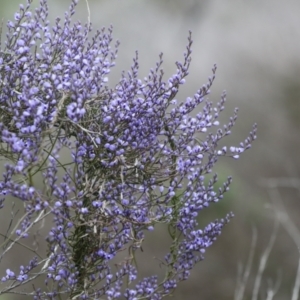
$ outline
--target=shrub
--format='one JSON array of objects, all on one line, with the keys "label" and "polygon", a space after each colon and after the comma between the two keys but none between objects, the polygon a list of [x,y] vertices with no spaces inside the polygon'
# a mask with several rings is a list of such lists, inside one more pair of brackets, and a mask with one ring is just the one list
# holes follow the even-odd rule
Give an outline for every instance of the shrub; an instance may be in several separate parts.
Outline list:
[{"label": "shrub", "polygon": [[[47,219],[52,225],[46,239],[48,255],[42,256],[33,251],[35,256],[18,271],[7,269],[2,278],[1,294],[10,293],[39,277],[45,277],[44,288],[33,288],[31,292],[18,291],[35,299],[60,299],[64,297],[83,299],[160,299],[172,292],[180,281],[188,279],[191,270],[198,261],[202,260],[206,248],[214,242],[231,215],[215,221],[200,230],[197,221],[198,213],[213,202],[220,201],[232,182],[230,176],[222,187],[216,190],[217,175],[212,175],[212,170],[220,157],[227,155],[237,159],[242,152],[249,148],[256,135],[256,124],[245,141],[236,147],[219,147],[219,142],[230,133],[237,117],[237,109],[227,125],[220,126],[218,119],[224,108],[225,93],[216,105],[206,99],[215,76],[216,66],[212,69],[213,76],[195,94],[184,101],[177,101],[176,96],[187,75],[191,60],[192,37],[190,33],[183,62],[176,62],[177,72],[165,82],[161,54],[156,65],[144,80],[138,78],[139,64],[137,54],[130,70],[122,73],[121,78],[114,88],[108,87],[107,78],[117,56],[118,42],[112,47],[112,28],[99,30],[90,38],[92,24],[71,23],[77,1],[73,0],[63,22],[57,17],[54,26],[49,26],[47,0],[42,0],[35,12],[31,11],[31,0],[15,14],[15,20],[7,23],[8,32],[0,57],[0,102],[1,156],[6,162],[0,183],[1,209],[11,196],[24,204],[24,213],[18,220],[17,227],[0,233],[3,237],[1,260],[13,249],[36,234],[36,227]],[[160,282],[157,275],[141,279],[136,264],[136,254],[141,248],[146,231],[153,231],[158,223],[166,224],[171,240],[169,251],[159,263],[165,268],[165,276]],[[68,149],[73,159],[67,164],[60,155],[62,149]],[[43,178],[43,188],[38,187],[35,182],[39,173]],[[112,265],[125,250],[127,254],[116,266]],[[58,181],[58,171],[63,173],[62,180]],[[210,176],[209,182],[203,180]]]}]

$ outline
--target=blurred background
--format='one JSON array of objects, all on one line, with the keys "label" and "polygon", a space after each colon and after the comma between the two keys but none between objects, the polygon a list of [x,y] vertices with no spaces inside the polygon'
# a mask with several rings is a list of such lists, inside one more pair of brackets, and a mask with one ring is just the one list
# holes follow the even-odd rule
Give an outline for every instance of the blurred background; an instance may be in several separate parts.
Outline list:
[{"label": "blurred background", "polygon": [[[245,285],[244,299],[251,299],[260,259],[269,242],[276,218],[274,193],[270,193],[270,183],[279,193],[280,200],[286,209],[290,219],[300,230],[300,203],[298,179],[300,171],[299,139],[300,119],[300,0],[147,0],[89,0],[90,16],[94,29],[113,25],[115,38],[121,41],[117,63],[110,77],[111,83],[118,82],[121,70],[130,68],[136,49],[139,53],[140,77],[146,76],[150,68],[154,66],[160,52],[164,53],[164,69],[167,77],[176,70],[174,62],[182,59],[187,42],[188,30],[192,31],[194,44],[190,74],[176,99],[181,100],[192,95],[206,82],[214,62],[219,66],[209,99],[217,103],[223,90],[227,91],[227,105],[221,119],[225,122],[232,114],[234,107],[239,107],[239,118],[231,136],[226,140],[226,145],[237,144],[245,139],[254,122],[258,123],[258,137],[251,150],[246,152],[238,162],[228,158],[221,159],[215,170],[221,179],[233,175],[233,183],[230,191],[223,201],[203,211],[199,217],[199,223],[203,226],[213,219],[224,216],[228,211],[233,211],[235,216],[212,247],[207,251],[205,259],[192,272],[190,280],[182,283],[171,299],[200,300],[216,299],[220,300],[239,299],[235,292],[239,264],[245,266],[248,259],[254,232],[257,238],[249,279]],[[262,299],[266,299],[267,291],[278,284],[278,292],[274,299],[291,299],[299,258],[296,238],[291,238],[284,226],[280,225],[266,269],[263,275],[260,291]],[[163,230],[153,238],[153,232],[146,241],[144,251],[148,257],[141,256],[140,270],[149,275],[156,272],[154,265],[159,263],[152,257],[160,257],[164,254],[163,247],[167,244]],[[5,25],[13,16],[22,0],[0,0],[0,17]],[[69,0],[49,0],[50,18],[52,22],[58,14],[61,18],[70,4]],[[85,23],[89,16],[85,0],[80,0],[75,17]],[[10,257],[15,261],[21,262],[21,258]],[[18,296],[3,299],[22,299]],[[5,223],[1,215],[0,226]],[[2,42],[6,39],[2,34]]]}]

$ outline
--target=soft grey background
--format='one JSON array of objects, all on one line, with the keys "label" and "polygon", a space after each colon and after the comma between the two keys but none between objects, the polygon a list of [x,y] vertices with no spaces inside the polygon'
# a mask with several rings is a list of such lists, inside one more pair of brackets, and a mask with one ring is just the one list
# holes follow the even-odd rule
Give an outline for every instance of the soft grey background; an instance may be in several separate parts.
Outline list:
[{"label": "soft grey background", "polygon": [[[222,120],[227,120],[235,106],[239,106],[240,110],[238,122],[227,142],[238,143],[245,138],[253,123],[257,122],[259,127],[258,138],[251,149],[239,160],[224,159],[219,165],[218,171],[223,179],[230,174],[234,176],[232,189],[224,201],[202,212],[199,222],[203,225],[214,218],[223,216],[227,211],[232,210],[236,216],[224,230],[223,234],[207,253],[205,261],[201,262],[193,272],[190,280],[181,284],[172,299],[201,300],[216,299],[233,299],[238,262],[246,262],[251,242],[253,226],[258,228],[258,242],[253,272],[254,277],[257,267],[257,260],[266,246],[273,227],[274,213],[266,208],[270,200],[262,183],[262,178],[279,177],[298,177],[300,160],[299,155],[300,103],[300,0],[147,0],[89,0],[93,28],[114,25],[114,37],[121,41],[117,63],[111,77],[112,82],[117,82],[121,70],[130,68],[135,51],[139,51],[140,75],[141,79],[155,63],[160,52],[164,52],[164,67],[167,76],[176,70],[174,62],[182,59],[189,29],[193,32],[193,58],[189,76],[180,93],[181,100],[193,94],[207,79],[215,62],[218,66],[217,77],[212,89],[210,100],[217,101],[224,88],[228,93],[226,111]],[[276,299],[290,299],[299,255],[296,246],[281,227],[263,282],[264,292],[268,286],[268,278],[276,282],[277,275],[281,273],[281,282],[280,291]],[[154,256],[158,256],[166,238],[162,232],[158,232],[156,238],[149,239],[145,246],[145,251],[149,256],[145,259],[141,256],[141,270],[149,274],[153,273]],[[290,213],[291,219],[299,223],[300,204],[298,196],[294,189],[286,188],[281,190],[283,200]],[[21,0],[0,0],[0,17],[6,21],[12,18]],[[62,16],[69,5],[69,0],[49,0],[50,16],[52,22],[57,15]],[[81,0],[74,19],[87,20],[88,14],[85,1]],[[1,228],[5,226],[5,220],[0,213]],[[249,294],[252,289],[251,281],[247,288]]]}]

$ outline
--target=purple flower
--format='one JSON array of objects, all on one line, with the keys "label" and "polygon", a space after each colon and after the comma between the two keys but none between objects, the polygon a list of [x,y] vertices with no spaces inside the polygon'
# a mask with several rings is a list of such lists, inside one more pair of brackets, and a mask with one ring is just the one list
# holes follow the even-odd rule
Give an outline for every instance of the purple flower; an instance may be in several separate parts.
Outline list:
[{"label": "purple flower", "polygon": [[[139,65],[137,53],[130,71],[122,73],[119,83],[112,90],[107,84],[108,76],[117,56],[118,41],[113,48],[112,28],[99,30],[91,37],[91,24],[83,25],[72,21],[77,1],[73,0],[62,22],[58,17],[53,26],[49,26],[47,0],[41,0],[38,8],[33,13],[30,0],[16,12],[14,20],[7,23],[8,34],[4,49],[0,53],[0,120],[2,155],[7,161],[0,183],[0,193],[5,197],[9,194],[24,204],[24,212],[13,235],[1,256],[0,262],[10,249],[19,245],[21,238],[32,236],[35,242],[40,236],[36,231],[44,227],[44,221],[53,222],[46,237],[47,251],[20,268],[18,276],[8,268],[1,280],[10,282],[9,290],[1,290],[2,295],[37,277],[45,275],[45,286],[32,290],[33,299],[55,299],[61,297],[84,299],[99,299],[104,296],[108,299],[160,299],[172,293],[180,281],[187,279],[196,263],[203,259],[206,249],[212,245],[232,216],[228,214],[224,219],[216,220],[200,230],[197,221],[198,215],[212,203],[221,200],[231,183],[231,176],[224,182],[222,188],[216,189],[217,175],[211,175],[218,160],[227,155],[237,160],[256,138],[256,124],[244,142],[233,146],[219,146],[221,140],[230,134],[237,118],[237,108],[228,124],[220,125],[219,117],[227,100],[224,93],[217,105],[206,99],[215,77],[216,65],[212,71],[212,77],[192,97],[177,99],[177,92],[187,76],[191,60],[192,37],[190,33],[183,61],[176,63],[177,71],[168,79],[163,79],[162,56],[144,80],[138,78]],[[165,254],[164,265],[167,276],[163,282],[159,282],[157,275],[143,278],[136,267],[136,254],[142,249],[146,231],[155,232],[156,223],[168,223],[171,240],[169,253]],[[68,153],[66,161],[60,157],[62,150]],[[4,206],[5,198],[1,198],[0,209]],[[121,257],[127,248],[128,258]],[[126,281],[128,285],[125,291],[121,288]],[[111,267],[117,261],[118,268]],[[43,186],[37,184],[38,177]]]}]

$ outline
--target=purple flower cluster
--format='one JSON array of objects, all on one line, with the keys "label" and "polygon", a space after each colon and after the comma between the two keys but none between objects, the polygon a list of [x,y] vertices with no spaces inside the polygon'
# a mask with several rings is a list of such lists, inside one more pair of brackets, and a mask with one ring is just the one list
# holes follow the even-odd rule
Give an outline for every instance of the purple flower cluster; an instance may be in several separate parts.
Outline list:
[{"label": "purple flower cluster", "polygon": [[[209,81],[192,96],[183,101],[175,99],[179,88],[184,83],[190,65],[192,40],[190,34],[183,62],[176,62],[177,71],[170,79],[164,80],[161,55],[156,65],[144,80],[138,78],[139,64],[137,54],[130,70],[123,73],[119,82],[113,89],[108,86],[107,77],[116,58],[118,43],[112,48],[112,28],[99,30],[90,38],[91,24],[70,23],[77,1],[73,0],[64,20],[56,19],[54,26],[49,26],[47,0],[41,0],[40,5],[35,11],[31,11],[32,0],[28,0],[26,6],[21,5],[13,20],[7,23],[6,43],[0,53],[0,154],[7,162],[0,182],[1,208],[6,204],[8,196],[21,200],[25,208],[16,228],[7,231],[1,259],[22,240],[35,234],[36,226],[46,220],[52,224],[46,239],[48,247],[47,255],[34,257],[25,267],[21,265],[19,276],[9,269],[3,272],[1,294],[7,293],[39,277],[45,277],[45,286],[25,293],[36,299],[60,299],[61,295],[66,295],[72,299],[161,299],[172,292],[180,281],[188,279],[193,266],[203,258],[204,251],[214,242],[231,215],[211,223],[201,230],[197,222],[198,213],[213,202],[218,202],[229,188],[231,177],[224,183],[222,188],[216,189],[217,175],[210,175],[219,158],[226,155],[237,159],[241,153],[248,149],[256,136],[256,125],[243,143],[228,148],[219,146],[221,139],[230,134],[237,117],[237,109],[228,124],[221,126],[218,120],[225,103],[225,93],[216,105],[206,99],[215,76],[216,66]],[[157,275],[140,279],[136,265],[136,253],[141,249],[146,231],[153,231],[158,223],[166,224],[172,241],[168,252],[161,263],[165,268],[165,278],[159,282]],[[62,148],[69,151],[71,163],[60,156]],[[43,176],[43,188],[35,183],[37,175]],[[124,250],[128,255],[116,264]]]}]

